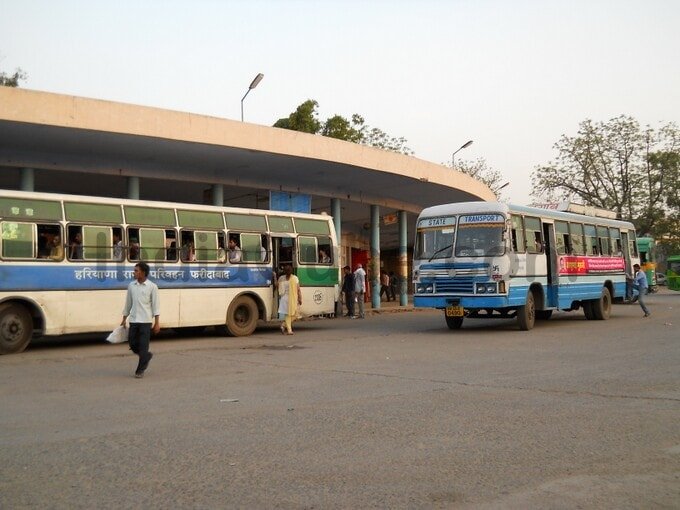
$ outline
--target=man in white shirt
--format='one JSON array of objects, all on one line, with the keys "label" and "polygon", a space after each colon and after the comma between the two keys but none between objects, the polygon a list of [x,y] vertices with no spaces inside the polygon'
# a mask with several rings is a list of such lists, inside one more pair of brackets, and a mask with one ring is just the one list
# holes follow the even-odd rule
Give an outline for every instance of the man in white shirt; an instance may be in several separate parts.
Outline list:
[{"label": "man in white shirt", "polygon": [[236,242],[232,237],[228,242],[228,257],[230,263],[236,263],[241,261],[241,257],[242,251]]},{"label": "man in white shirt", "polygon": [[355,299],[358,305],[359,310],[359,318],[365,318],[364,309],[364,298],[366,286],[366,273],[361,264],[357,264],[357,268],[354,273],[355,293]]},{"label": "man in white shirt", "polygon": [[158,288],[152,281],[148,280],[149,268],[148,264],[141,262],[135,265],[134,270],[135,281],[131,282],[128,287],[121,325],[125,326],[129,316],[129,331],[128,338],[130,349],[140,357],[135,374],[136,379],[142,377],[153,355],[149,350],[151,331],[156,334],[161,330],[159,321],[160,307]]}]

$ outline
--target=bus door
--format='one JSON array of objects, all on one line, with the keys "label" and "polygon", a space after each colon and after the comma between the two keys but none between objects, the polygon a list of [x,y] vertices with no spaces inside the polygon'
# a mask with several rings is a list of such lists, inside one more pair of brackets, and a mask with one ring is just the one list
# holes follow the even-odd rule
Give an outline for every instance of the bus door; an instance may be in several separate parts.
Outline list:
[{"label": "bus door", "polygon": [[555,233],[553,224],[543,223],[544,250],[545,250],[547,274],[546,307],[558,307],[559,279],[558,268],[558,256],[555,241]]},{"label": "bus door", "polygon": [[276,275],[273,281],[273,317],[276,318],[278,313],[278,300],[277,283],[278,279],[283,273],[283,267],[287,264],[291,264],[293,268],[293,274],[297,273],[297,265],[295,253],[295,237],[284,234],[272,234],[271,237],[272,257],[271,257],[273,273]]}]

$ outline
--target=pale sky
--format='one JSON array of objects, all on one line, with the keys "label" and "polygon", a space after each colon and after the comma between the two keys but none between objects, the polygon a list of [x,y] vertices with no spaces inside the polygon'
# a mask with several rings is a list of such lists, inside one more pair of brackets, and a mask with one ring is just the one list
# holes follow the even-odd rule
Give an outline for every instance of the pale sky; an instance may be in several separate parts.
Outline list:
[{"label": "pale sky", "polygon": [[317,99],[321,118],[360,113],[368,123],[396,137],[403,136],[419,158],[437,163],[451,162],[451,153],[470,139],[475,143],[458,153],[455,160],[484,158],[510,182],[503,195],[519,205],[530,202],[530,177],[535,167],[555,157],[552,146],[562,134],[575,134],[582,120],[606,121],[621,114],[634,116],[642,125],[680,120],[680,0],[613,1],[369,0],[286,1],[282,0],[106,1],[0,0],[0,70],[11,73],[19,66],[29,74],[23,88],[124,102],[240,120],[240,101],[252,79],[261,71],[265,79],[245,98],[245,121],[269,126],[307,99]]}]

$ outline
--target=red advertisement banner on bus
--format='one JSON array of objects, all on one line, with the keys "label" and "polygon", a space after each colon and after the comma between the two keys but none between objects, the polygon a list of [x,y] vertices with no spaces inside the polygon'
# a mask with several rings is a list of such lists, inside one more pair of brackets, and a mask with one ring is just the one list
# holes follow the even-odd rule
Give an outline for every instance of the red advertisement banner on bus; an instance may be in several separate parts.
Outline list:
[{"label": "red advertisement banner on bus", "polygon": [[623,257],[609,257],[565,256],[559,258],[559,274],[581,274],[611,272],[620,272],[625,270],[625,263]]}]

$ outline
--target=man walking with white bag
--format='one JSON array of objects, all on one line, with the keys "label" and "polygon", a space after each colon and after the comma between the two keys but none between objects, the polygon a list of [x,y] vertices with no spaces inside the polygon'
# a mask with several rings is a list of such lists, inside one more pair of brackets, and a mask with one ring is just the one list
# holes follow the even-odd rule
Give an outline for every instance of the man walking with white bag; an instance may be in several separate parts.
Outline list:
[{"label": "man walking with white bag", "polygon": [[134,266],[134,275],[135,281],[131,282],[128,287],[121,325],[124,327],[129,316],[129,328],[128,341],[131,350],[140,357],[135,374],[135,378],[142,378],[153,355],[149,350],[151,331],[156,335],[161,330],[159,321],[160,307],[158,288],[152,281],[148,280],[149,268],[148,264],[141,262]]}]

